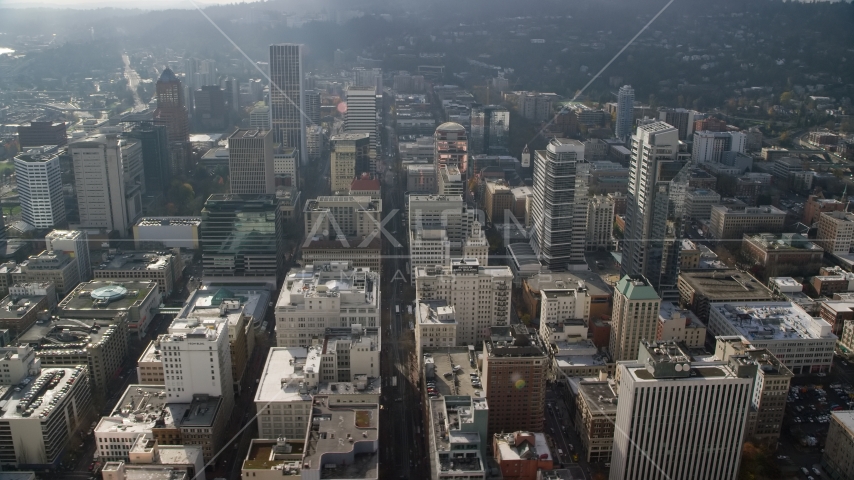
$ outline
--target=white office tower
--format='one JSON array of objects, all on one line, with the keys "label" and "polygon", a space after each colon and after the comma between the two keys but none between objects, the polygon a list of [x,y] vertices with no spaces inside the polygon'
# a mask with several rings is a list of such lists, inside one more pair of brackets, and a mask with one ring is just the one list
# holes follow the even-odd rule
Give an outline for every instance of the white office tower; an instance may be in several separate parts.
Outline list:
[{"label": "white office tower", "polygon": [[129,216],[125,190],[123,158],[117,136],[113,134],[104,135],[98,134],[68,145],[72,157],[76,192],[81,226],[85,228],[94,228],[118,231],[122,237],[127,236],[129,228],[138,215]]},{"label": "white office tower", "polygon": [[628,142],[632,134],[634,110],[634,102],[635,96],[633,88],[629,85],[625,85],[619,89],[618,95],[617,110],[615,129],[615,136],[623,142]]},{"label": "white office tower", "polygon": [[58,251],[64,252],[70,256],[76,261],[81,282],[89,281],[93,278],[88,241],[88,235],[85,231],[77,230],[53,230],[47,234],[45,238],[46,246],[45,250],[49,252]]},{"label": "white office tower", "polygon": [[416,301],[440,300],[455,308],[457,327],[457,345],[470,345],[489,338],[489,327],[509,325],[510,317],[509,305],[513,275],[508,266],[483,266],[475,258],[453,258],[449,265],[441,266],[419,267],[415,269]]},{"label": "white office tower", "polygon": [[618,362],[619,388],[610,480],[690,479],[695,480],[733,480],[737,479],[750,402],[753,378],[739,378],[725,362],[694,362],[688,353],[672,342],[643,344],[638,361]]},{"label": "white office tower", "polygon": [[744,153],[746,146],[746,135],[741,132],[724,132],[698,131],[693,133],[692,162],[697,163],[721,163],[722,156],[726,152]]},{"label": "white office tower", "polygon": [[269,64],[271,84],[269,88],[271,116],[271,124],[273,132],[273,142],[284,147],[295,148],[298,152],[301,164],[305,165],[308,161],[305,136],[305,128],[308,121],[305,111],[304,79],[302,61],[302,45],[296,44],[278,44],[270,46],[270,60]]},{"label": "white office tower", "polygon": [[52,153],[48,153],[46,148],[36,148],[17,155],[14,159],[15,174],[20,203],[22,220],[36,229],[47,229],[66,222],[66,213],[63,195],[59,155]]},{"label": "white office tower", "polygon": [[370,137],[370,148],[369,152],[370,162],[370,169],[372,173],[376,171],[377,140],[378,128],[376,103],[377,89],[372,86],[349,86],[346,90],[346,108],[344,116],[344,132],[349,133],[368,133]]},{"label": "white office tower", "polygon": [[270,131],[238,129],[228,137],[230,193],[238,195],[269,194],[275,194],[275,183],[273,149],[273,136]]},{"label": "white office tower", "polygon": [[231,410],[234,394],[228,326],[228,321],[224,318],[215,320],[211,319],[200,320],[196,317],[176,318],[169,328],[169,333],[157,336],[155,346],[161,353],[167,397],[168,403],[191,403],[194,395],[201,394],[222,397],[227,411]]},{"label": "white office tower", "polygon": [[577,140],[553,138],[545,150],[535,151],[532,214],[531,246],[541,263],[553,271],[586,268],[586,264],[584,259],[588,202],[588,164],[584,160],[584,144]]},{"label": "white office tower", "polygon": [[380,293],[379,274],[366,268],[353,268],[349,262],[329,262],[310,265],[287,276],[275,307],[277,347],[309,347],[314,339],[322,339],[328,327],[350,327],[357,324],[371,329],[380,326]]}]

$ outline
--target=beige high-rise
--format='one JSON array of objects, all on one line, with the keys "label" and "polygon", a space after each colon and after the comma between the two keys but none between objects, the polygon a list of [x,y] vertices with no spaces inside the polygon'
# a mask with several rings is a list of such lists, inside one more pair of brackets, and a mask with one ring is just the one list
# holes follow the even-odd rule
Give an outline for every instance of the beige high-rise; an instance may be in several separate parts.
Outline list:
[{"label": "beige high-rise", "polygon": [[651,341],[655,339],[661,299],[647,279],[642,276],[631,276],[625,275],[616,285],[614,296],[613,318],[609,345],[612,361],[616,362],[637,359],[640,344],[642,340]]}]

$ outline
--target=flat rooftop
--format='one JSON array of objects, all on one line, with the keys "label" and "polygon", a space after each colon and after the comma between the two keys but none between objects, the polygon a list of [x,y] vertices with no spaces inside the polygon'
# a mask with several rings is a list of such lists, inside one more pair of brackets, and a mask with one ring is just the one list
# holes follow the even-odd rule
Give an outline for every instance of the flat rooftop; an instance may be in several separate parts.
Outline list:
[{"label": "flat rooftop", "polygon": [[282,469],[284,475],[284,471],[288,470],[287,466],[296,471],[293,475],[297,475],[301,466],[302,455],[304,451],[304,440],[288,440],[283,444],[277,445],[277,440],[252,439],[249,450],[243,464],[243,470],[270,470],[279,465],[285,465]]},{"label": "flat rooftop", "polygon": [[338,297],[341,305],[372,307],[378,307],[379,297],[379,275],[367,268],[358,267],[352,268],[348,262],[330,262],[314,265],[307,265],[302,269],[288,275],[282,288],[275,307],[295,308],[304,308],[307,298],[327,298]]},{"label": "flat rooftop", "polygon": [[101,342],[105,341],[118,330],[118,325],[107,319],[69,319],[53,317],[46,321],[38,321],[18,337],[17,341],[21,344],[28,344],[34,347],[39,356],[49,355],[54,356],[85,353],[86,349],[91,346],[96,346]]},{"label": "flat rooftop", "polygon": [[109,416],[101,417],[95,431],[100,433],[121,432],[149,433],[156,424],[168,425],[173,424],[172,411],[167,408],[167,398],[165,386],[139,385],[129,385],[122,396],[115,405]]},{"label": "flat rooftop", "polygon": [[[719,364],[703,362],[695,362],[690,364],[691,375],[687,376],[661,377],[657,378],[644,366],[639,366],[633,365],[627,367],[628,373],[634,378],[636,382],[663,381],[694,381],[699,378],[708,379],[738,378],[729,367],[723,364]],[[745,378],[744,381],[752,381]]]},{"label": "flat rooftop", "polygon": [[421,300],[419,299],[415,310],[416,322],[421,324],[438,325],[442,324],[455,325],[456,323],[454,307],[448,305],[447,301],[441,300]]},{"label": "flat rooftop", "polygon": [[59,303],[59,311],[80,310],[125,310],[135,307],[139,307],[152,291],[157,288],[157,283],[152,281],[94,280],[79,285]]},{"label": "flat rooftop", "polygon": [[152,227],[157,226],[161,227],[174,226],[199,226],[201,222],[201,217],[143,217],[137,222],[136,226],[141,226]]},{"label": "flat rooftop", "polygon": [[19,419],[31,417],[35,419],[42,418],[49,416],[55,407],[68,392],[73,384],[82,373],[83,366],[72,368],[52,368],[42,369],[41,374],[34,377],[28,377],[18,385],[19,390],[11,388],[6,391],[2,398],[0,410],[2,414],[0,418],[5,419]]},{"label": "flat rooftop", "polygon": [[841,424],[843,428],[845,428],[849,437],[854,437],[854,410],[842,411],[832,411],[831,414],[834,420],[835,420]]},{"label": "flat rooftop", "polygon": [[174,257],[171,253],[167,254],[161,254],[146,252],[125,252],[108,258],[108,261],[100,264],[95,269],[96,272],[100,270],[133,271],[166,271]]},{"label": "flat rooftop", "polygon": [[453,470],[449,461],[443,461],[440,467],[444,474],[450,471],[469,472],[479,472],[484,470],[483,459],[480,458],[478,446],[483,442],[487,443],[488,439],[481,439],[479,433],[473,429],[475,410],[487,410],[487,401],[481,398],[461,397],[439,397],[428,400],[428,407],[431,411],[430,418],[433,433],[432,437],[436,452],[450,452],[452,444],[461,446],[470,445],[476,455],[460,461],[455,457]]},{"label": "flat rooftop", "polygon": [[[471,366],[471,357],[469,347],[453,347],[433,348],[423,347],[423,359],[428,372],[432,368],[435,373],[434,377],[430,378],[428,373],[428,380],[435,382],[437,393],[441,396],[468,396],[474,398],[486,398],[482,387],[473,387],[471,373],[479,377],[480,373],[476,368]],[[455,366],[460,367],[454,372]],[[474,354],[479,353],[475,349]],[[432,367],[427,366],[432,363]]]},{"label": "flat rooftop", "polygon": [[679,274],[680,280],[690,285],[693,289],[712,301],[723,301],[743,299],[756,300],[764,299],[773,300],[773,295],[769,289],[747,273],[731,269],[712,269],[703,271],[684,271]]},{"label": "flat rooftop", "polygon": [[592,410],[601,413],[608,415],[616,415],[617,407],[617,396],[611,384],[606,381],[582,381],[578,383],[578,394],[582,395],[588,405],[592,406]]},{"label": "flat rooftop", "polygon": [[[530,445],[533,449],[533,454],[541,460],[551,460],[552,456],[544,434],[542,433],[516,432],[518,433],[508,433],[499,438],[497,443],[503,460],[522,460],[521,452],[529,452],[529,448],[524,448],[523,445]],[[517,439],[523,444],[521,445],[516,445]],[[533,445],[530,441],[533,436]]]},{"label": "flat rooftop", "polygon": [[34,309],[46,296],[42,295],[28,296],[12,295],[8,295],[0,301],[0,319],[19,319]]},{"label": "flat rooftop", "polygon": [[262,318],[270,300],[270,291],[263,289],[247,289],[243,287],[220,286],[214,287],[207,285],[202,285],[190,295],[177,318],[195,317],[201,319],[226,319],[231,324],[236,324],[242,316],[249,316],[249,322]]},{"label": "flat rooftop", "polygon": [[303,469],[320,470],[320,478],[342,479],[378,478],[379,453],[372,444],[378,441],[379,405],[361,404],[357,407],[329,407],[326,396],[318,396],[313,399],[312,415],[303,458]]},{"label": "flat rooftop", "polygon": [[320,348],[315,348],[310,351],[303,347],[275,347],[270,349],[265,365],[260,378],[258,390],[254,399],[256,403],[306,401],[312,400],[308,388],[300,388],[299,383],[304,380],[306,372],[320,373]]},{"label": "flat rooftop", "polygon": [[802,308],[791,302],[746,302],[742,303],[715,303],[711,304],[712,311],[716,311],[724,317],[732,329],[749,340],[821,339],[835,341],[837,337],[833,334],[829,323],[822,319],[813,317],[806,313]]}]

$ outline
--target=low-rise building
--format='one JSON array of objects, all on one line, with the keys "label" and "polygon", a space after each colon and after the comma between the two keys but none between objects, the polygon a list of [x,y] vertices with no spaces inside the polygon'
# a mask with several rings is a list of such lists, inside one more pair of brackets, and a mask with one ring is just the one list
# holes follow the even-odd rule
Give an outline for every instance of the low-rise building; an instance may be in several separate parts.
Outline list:
[{"label": "low-rise building", "polygon": [[318,395],[313,398],[302,461],[302,476],[306,479],[321,479],[321,473],[328,478],[379,479],[379,401],[357,405],[341,403],[326,395]]},{"label": "low-rise building", "polygon": [[836,411],[832,412],[821,463],[830,478],[849,480],[854,479],[854,411],[849,410],[845,411]]},{"label": "low-rise building", "polygon": [[338,239],[329,239],[319,236],[307,237],[301,248],[302,261],[304,265],[308,265],[335,262],[347,262],[358,268],[366,268],[376,272],[380,271],[382,240],[380,235],[369,237],[346,237]]},{"label": "low-rise building", "polygon": [[424,348],[431,348],[452,347],[457,345],[456,331],[457,327],[455,308],[446,301],[442,300],[422,300],[415,303],[415,327],[416,357],[420,358]]},{"label": "low-rise building", "polygon": [[576,398],[576,413],[574,425],[581,442],[581,447],[587,462],[610,462],[614,437],[614,428],[617,412],[617,397],[612,382],[601,380],[595,381],[583,380],[578,383],[578,394]]},{"label": "low-rise building", "polygon": [[5,346],[0,349],[0,385],[14,385],[19,383],[29,376],[38,375],[41,370],[41,360],[37,357],[33,348],[27,345],[20,345],[18,346]]},{"label": "low-rise building", "polygon": [[684,204],[685,214],[688,218],[696,220],[710,220],[712,207],[720,203],[721,196],[713,190],[703,189],[689,189],[685,196]]},{"label": "low-rise building", "polygon": [[522,300],[532,318],[542,317],[542,290],[559,290],[572,289],[584,294],[583,302],[586,306],[587,316],[582,317],[585,321],[611,315],[611,288],[597,275],[590,272],[578,271],[570,272],[542,272],[527,279],[522,282]]},{"label": "low-rise building", "polygon": [[129,450],[129,463],[122,461],[105,463],[102,472],[103,480],[131,480],[135,478],[144,478],[154,480],[159,480],[158,474],[164,476],[164,480],[172,480],[176,477],[191,480],[196,479],[205,480],[205,475],[202,450],[197,446],[173,445],[159,445],[151,434],[139,434]]},{"label": "low-rise building", "polygon": [[771,301],[775,298],[770,290],[747,273],[732,269],[710,269],[706,270],[683,271],[679,273],[678,286],[680,297],[680,304],[686,306],[698,316],[701,321],[708,323],[710,304],[714,302],[737,301]]},{"label": "low-rise building", "polygon": [[145,385],[165,385],[165,374],[162,359],[162,353],[153,339],[148,345],[139,358],[137,362],[137,377],[140,384]]},{"label": "low-rise building", "polygon": [[500,433],[493,436],[492,451],[504,480],[538,480],[539,471],[550,471],[556,465],[544,433],[534,432],[517,431],[512,433]]},{"label": "low-rise building", "polygon": [[163,297],[168,297],[172,292],[176,284],[182,277],[184,266],[180,252],[169,253],[165,252],[117,252],[116,254],[108,256],[103,263],[93,269],[94,279],[105,280],[152,280],[156,282],[160,293]]},{"label": "low-rise building", "polygon": [[805,204],[802,218],[802,222],[807,225],[811,225],[817,222],[822,213],[828,212],[845,211],[845,203],[839,200],[830,198],[822,198],[817,195],[810,195]]},{"label": "low-rise building", "polygon": [[818,232],[816,242],[819,245],[826,251],[835,255],[847,255],[851,250],[854,239],[854,214],[842,211],[821,212],[818,219]]},{"label": "low-rise building", "polygon": [[679,308],[677,304],[670,302],[662,302],[660,307],[659,320],[656,331],[656,341],[669,341],[684,342],[688,347],[695,348],[702,348],[705,342],[706,332],[706,327],[693,312],[688,310]]},{"label": "low-rise building", "polygon": [[301,480],[302,461],[304,450],[304,437],[293,439],[281,437],[275,440],[263,439],[251,439],[249,449],[242,465],[241,478],[253,478],[259,480]]},{"label": "low-rise building", "polygon": [[834,294],[850,292],[854,291],[854,273],[846,271],[837,266],[833,267],[821,267],[818,275],[810,278],[810,285],[817,296],[825,296],[832,297]]},{"label": "low-rise building", "polygon": [[740,336],[755,348],[764,348],[774,355],[795,374],[804,374],[830,371],[837,336],[833,334],[830,324],[823,319],[810,316],[799,306],[791,302],[767,302],[723,302],[711,304],[708,331],[712,336]]},{"label": "low-rise building", "polygon": [[711,208],[710,219],[710,233],[718,240],[740,239],[746,233],[758,233],[762,232],[777,233],[782,232],[787,214],[786,212],[771,206],[749,207],[744,206],[740,207],[732,206],[716,205]]},{"label": "low-rise building", "polygon": [[64,251],[43,251],[38,254],[32,255],[11,272],[11,279],[13,283],[44,283],[49,282],[53,283],[56,290],[57,298],[61,298],[75,288],[80,281],[79,265],[77,261]]},{"label": "low-rise building", "polygon": [[449,392],[437,397],[429,399],[427,403],[429,423],[427,427],[429,456],[431,479],[438,480],[463,478],[470,479],[485,479],[487,471],[486,451],[488,443],[487,428],[489,409],[486,399],[473,397],[462,393],[454,395]]},{"label": "low-rise building", "polygon": [[46,320],[56,305],[56,295],[54,287],[50,281],[41,283],[34,283],[16,284],[9,286],[9,295],[0,300],[0,328],[8,329],[16,335],[19,335],[31,327],[39,319]]},{"label": "low-rise building", "polygon": [[44,369],[18,388],[7,389],[0,398],[0,454],[0,465],[22,469],[32,468],[41,469],[56,469],[70,441],[76,441],[75,433],[91,418],[91,400],[88,370],[84,364],[73,368],[56,368]]},{"label": "low-rise building", "polygon": [[133,226],[134,248],[141,250],[145,249],[182,248],[193,250],[199,250],[199,227],[201,223],[201,217],[174,217],[143,217]]},{"label": "low-rise building", "polygon": [[807,276],[816,274],[821,266],[824,253],[823,249],[800,234],[794,233],[785,233],[778,235],[767,233],[760,233],[751,235],[745,234],[742,241],[742,252],[756,264],[762,266],[764,276],[769,277],[792,276]]},{"label": "low-rise building", "polygon": [[94,280],[79,285],[59,303],[57,314],[63,318],[90,319],[111,319],[120,314],[126,314],[127,318],[129,331],[141,337],[145,336],[155,315],[153,311],[161,305],[162,297],[155,281],[139,280],[117,281]]},{"label": "low-rise building", "polygon": [[854,300],[849,299],[843,300],[828,300],[819,302],[819,316],[830,324],[833,333],[839,336],[843,334],[843,326],[846,321],[850,320],[854,320]]}]

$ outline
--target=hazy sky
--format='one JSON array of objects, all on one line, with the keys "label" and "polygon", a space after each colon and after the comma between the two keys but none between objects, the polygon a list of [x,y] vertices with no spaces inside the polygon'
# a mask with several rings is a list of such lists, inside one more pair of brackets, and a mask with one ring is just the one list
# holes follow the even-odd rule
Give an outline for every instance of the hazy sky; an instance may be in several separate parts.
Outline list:
[{"label": "hazy sky", "polygon": [[[191,2],[187,0],[0,0],[0,8],[5,7],[13,7],[20,8],[44,6],[66,8],[100,8],[104,7],[125,8],[160,9],[173,8],[183,8],[190,9],[195,8]],[[247,3],[260,0],[193,0],[197,5],[202,6],[216,4],[239,3]]]}]

